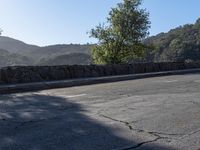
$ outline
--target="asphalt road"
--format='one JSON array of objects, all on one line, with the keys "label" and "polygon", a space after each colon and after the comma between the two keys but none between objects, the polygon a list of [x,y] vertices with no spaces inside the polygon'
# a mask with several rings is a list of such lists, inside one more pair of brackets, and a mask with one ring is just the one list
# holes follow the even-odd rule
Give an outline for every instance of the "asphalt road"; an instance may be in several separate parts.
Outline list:
[{"label": "asphalt road", "polygon": [[142,79],[127,81],[103,84],[85,86],[68,88],[48,90],[34,92],[4,95],[0,95],[0,150],[180,150],[198,150],[200,147],[200,74],[189,74],[185,75],[179,75]]}]

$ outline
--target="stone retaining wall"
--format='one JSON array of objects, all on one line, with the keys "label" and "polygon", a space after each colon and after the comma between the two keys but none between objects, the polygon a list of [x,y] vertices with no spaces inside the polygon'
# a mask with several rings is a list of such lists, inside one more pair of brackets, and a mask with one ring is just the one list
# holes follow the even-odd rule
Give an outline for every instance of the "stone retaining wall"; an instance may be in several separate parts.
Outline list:
[{"label": "stone retaining wall", "polygon": [[175,63],[163,62],[165,63],[150,63],[136,64],[114,65],[95,65],[81,66],[77,65],[71,66],[21,66],[0,68],[0,84],[17,83],[21,83],[38,82],[45,81],[62,80],[79,78],[108,76],[115,75],[134,74],[141,73],[158,72],[162,71],[179,70],[196,68],[200,68],[200,62],[185,63],[181,62]]}]

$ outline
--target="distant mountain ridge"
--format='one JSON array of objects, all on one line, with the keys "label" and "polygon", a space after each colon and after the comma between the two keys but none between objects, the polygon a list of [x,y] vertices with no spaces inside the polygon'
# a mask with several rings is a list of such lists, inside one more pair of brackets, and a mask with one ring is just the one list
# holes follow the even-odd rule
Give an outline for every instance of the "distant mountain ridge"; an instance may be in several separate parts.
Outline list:
[{"label": "distant mountain ridge", "polygon": [[39,46],[27,44],[23,42],[9,37],[1,36],[0,37],[0,49],[4,49],[10,52],[11,53],[20,53],[18,54],[28,53],[30,51],[40,48]]},{"label": "distant mountain ridge", "polygon": [[[8,37],[0,36],[0,67],[16,65],[49,65],[47,66],[56,65],[67,65],[76,64],[87,65],[92,63],[91,52],[91,48],[93,45],[88,44],[82,45],[78,44],[74,44],[64,45],[66,44],[58,45],[53,45],[42,47],[34,45],[30,45],[18,40]],[[187,24],[171,30],[166,33],[161,33],[155,36],[150,37],[144,40],[144,44],[151,47],[146,53],[146,58],[136,58],[131,62],[171,62],[196,61],[200,61],[200,18],[193,24]]]},{"label": "distant mountain ridge", "polygon": [[91,45],[86,44],[86,45],[73,44],[65,45],[67,44],[64,44],[60,45],[54,45],[42,47],[39,48],[31,51],[29,53],[30,56],[33,56],[39,58],[51,57],[62,55],[70,54],[75,53],[81,53],[90,55],[91,51]]},{"label": "distant mountain ridge", "polygon": [[[90,64],[91,62],[91,46],[93,45],[87,44],[83,45],[77,44],[72,44],[66,45],[68,44],[58,45],[53,45],[42,47],[34,45],[27,44],[23,42],[9,37],[1,36],[0,37],[0,57],[2,57],[2,59],[0,62],[0,67],[2,67],[10,65],[55,65],[82,64]],[[78,57],[78,53],[80,56],[82,57]],[[17,58],[13,58],[14,55]],[[63,60],[66,59],[66,61]]]}]

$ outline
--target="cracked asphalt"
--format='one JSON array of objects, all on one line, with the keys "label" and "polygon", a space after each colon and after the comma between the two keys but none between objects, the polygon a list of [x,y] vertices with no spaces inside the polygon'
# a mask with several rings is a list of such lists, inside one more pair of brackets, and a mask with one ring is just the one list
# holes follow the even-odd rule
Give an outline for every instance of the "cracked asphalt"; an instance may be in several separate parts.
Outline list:
[{"label": "cracked asphalt", "polygon": [[200,149],[200,74],[189,74],[185,75],[177,75],[142,79],[111,83],[93,85],[31,92],[14,94],[0,95],[0,150],[196,150]]}]

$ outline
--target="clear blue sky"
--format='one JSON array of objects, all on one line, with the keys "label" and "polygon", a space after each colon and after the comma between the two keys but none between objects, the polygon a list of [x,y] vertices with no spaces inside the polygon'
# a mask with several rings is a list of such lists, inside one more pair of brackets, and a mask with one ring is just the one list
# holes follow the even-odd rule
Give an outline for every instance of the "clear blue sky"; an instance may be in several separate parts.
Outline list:
[{"label": "clear blue sky", "polygon": [[[0,28],[4,29],[3,35],[15,38],[23,41],[27,43],[41,45],[61,44],[66,43],[87,43],[95,42],[95,39],[90,39],[86,33],[88,31],[93,27],[98,24],[105,21],[110,8],[116,6],[117,3],[123,0],[0,0]],[[151,25],[150,34],[153,35],[170,30],[172,28],[188,23],[194,23],[198,17],[200,19],[200,0],[143,0],[143,4],[142,7],[146,8],[150,13],[150,19],[152,23]]]}]

